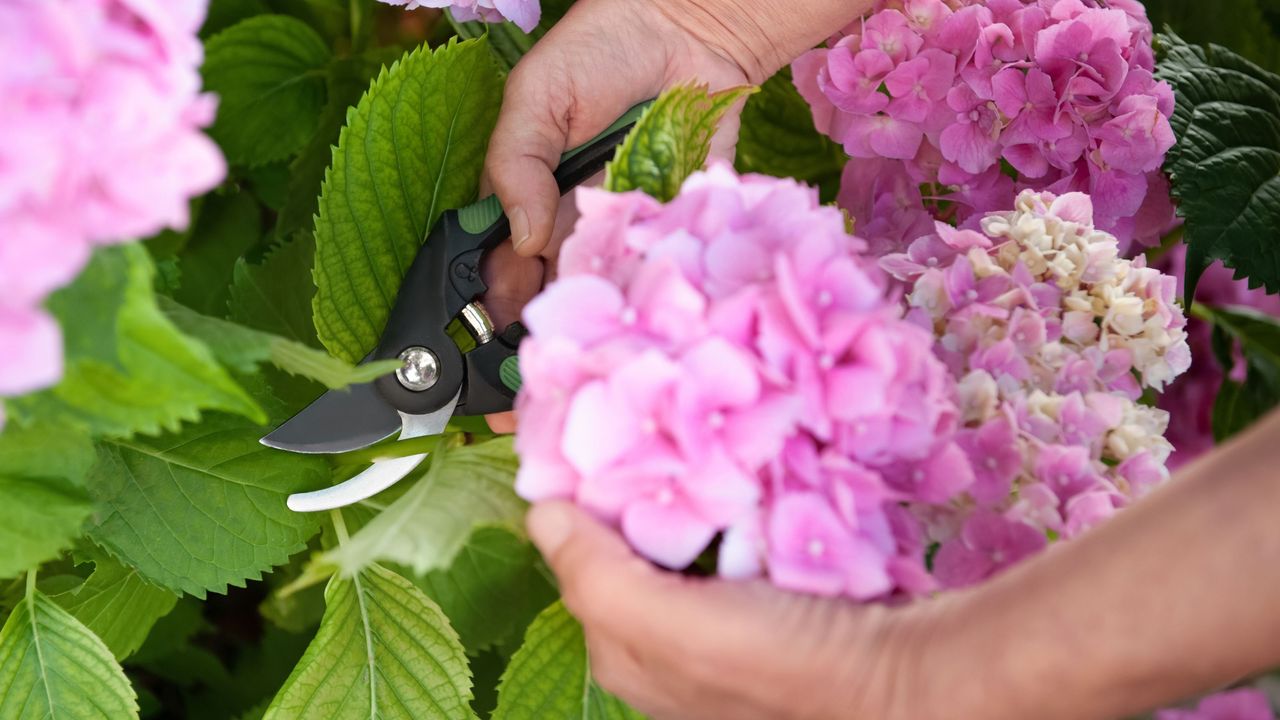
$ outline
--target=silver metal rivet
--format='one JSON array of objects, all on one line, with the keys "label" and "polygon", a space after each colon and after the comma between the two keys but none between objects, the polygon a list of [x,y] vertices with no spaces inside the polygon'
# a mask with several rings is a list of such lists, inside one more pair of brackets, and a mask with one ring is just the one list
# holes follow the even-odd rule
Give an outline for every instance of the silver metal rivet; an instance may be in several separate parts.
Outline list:
[{"label": "silver metal rivet", "polygon": [[419,392],[427,390],[434,386],[440,378],[440,365],[437,356],[427,348],[418,346],[408,348],[401,353],[399,357],[403,364],[396,372],[396,376],[401,385],[410,391]]}]

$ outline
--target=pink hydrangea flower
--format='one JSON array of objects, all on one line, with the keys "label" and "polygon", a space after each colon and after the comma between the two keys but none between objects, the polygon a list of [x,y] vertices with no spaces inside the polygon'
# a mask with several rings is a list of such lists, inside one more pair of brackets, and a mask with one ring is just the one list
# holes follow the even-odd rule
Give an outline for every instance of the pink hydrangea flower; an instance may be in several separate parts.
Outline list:
[{"label": "pink hydrangea flower", "polygon": [[465,22],[478,20],[489,23],[498,23],[509,21],[515,24],[527,33],[532,32],[540,20],[541,9],[539,0],[379,0],[385,3],[404,7],[410,10],[422,7],[448,9],[457,20]]},{"label": "pink hydrangea flower", "polygon": [[[1126,247],[1132,239],[1150,245],[1176,222],[1160,167],[1174,140],[1169,120],[1173,109],[1172,90],[1153,76],[1152,28],[1140,3],[1109,3],[1098,0],[879,0],[876,13],[845,28],[829,46],[804,55],[792,65],[795,84],[811,106],[817,129],[843,144],[851,158],[838,201],[854,215],[873,249],[887,246],[900,251],[920,236],[919,214],[970,228],[987,213],[1009,207],[1020,189],[1089,193],[1093,198],[1097,226],[1117,236]],[[879,175],[880,182],[859,181]]]},{"label": "pink hydrangea flower", "polygon": [[214,120],[214,98],[200,93],[202,48],[197,35],[207,3],[140,0],[17,0],[0,5],[0,57],[6,60],[0,79],[0,198],[0,316],[0,396],[22,393],[55,383],[61,373],[61,344],[57,326],[40,307],[46,294],[74,279],[96,245],[148,236],[165,227],[184,228],[188,222],[188,199],[214,187],[226,174],[223,160],[215,145],[199,131]]},{"label": "pink hydrangea flower", "polygon": [[[948,503],[974,480],[967,456],[953,438],[959,419],[948,369],[931,353],[932,334],[901,318],[901,301],[858,239],[847,235],[840,211],[819,205],[815,191],[791,181],[735,174],[724,165],[690,176],[678,197],[663,206],[642,193],[579,192],[580,221],[564,245],[559,279],[527,307],[523,318],[531,334],[520,349],[525,382],[516,407],[524,417],[516,441],[522,460],[516,490],[529,500],[570,499],[617,527],[639,553],[669,568],[687,567],[720,536],[720,572],[732,578],[766,574],[782,588],[867,599],[929,590],[922,528],[903,503]],[[897,52],[902,27],[884,27],[882,52]]]},{"label": "pink hydrangea flower", "polygon": [[1267,696],[1260,690],[1245,688],[1215,694],[1205,698],[1193,709],[1169,709],[1158,711],[1155,715],[1155,720],[1276,720],[1277,716]]},{"label": "pink hydrangea flower", "polygon": [[[1189,372],[1172,384],[1160,398],[1159,406],[1170,412],[1170,427],[1167,435],[1176,450],[1169,460],[1170,469],[1175,469],[1191,461],[1214,446],[1212,427],[1212,412],[1223,378],[1223,370],[1213,354],[1211,325],[1193,318],[1189,322],[1188,329],[1191,352],[1195,360]],[[1249,307],[1274,316],[1280,316],[1280,295],[1268,295],[1263,288],[1249,289],[1247,279],[1235,280],[1232,271],[1216,261],[1206,270],[1197,286],[1197,301],[1214,306],[1238,306]],[[1177,293],[1181,296],[1187,246],[1179,244],[1158,264],[1164,271],[1178,278]],[[1245,368],[1242,357],[1238,357],[1232,380],[1243,381]]]},{"label": "pink hydrangea flower", "polygon": [[934,576],[948,587],[977,582],[1044,546],[1050,533],[1069,539],[1089,529],[1169,477],[1164,464],[1172,448],[1164,437],[1169,413],[1138,403],[1144,387],[1159,390],[1187,370],[1190,361],[1185,318],[1175,300],[1175,279],[1146,266],[1144,261],[1120,258],[1118,240],[1094,226],[1094,208],[1087,195],[1023,192],[1011,212],[987,215],[973,232],[938,224],[934,235],[917,239],[906,253],[887,255],[881,264],[910,285],[911,317],[937,336],[936,352],[956,377],[961,424],[957,445],[967,456],[975,478],[961,500],[946,506],[917,502],[911,507],[926,523],[931,538],[942,543],[934,560]]}]

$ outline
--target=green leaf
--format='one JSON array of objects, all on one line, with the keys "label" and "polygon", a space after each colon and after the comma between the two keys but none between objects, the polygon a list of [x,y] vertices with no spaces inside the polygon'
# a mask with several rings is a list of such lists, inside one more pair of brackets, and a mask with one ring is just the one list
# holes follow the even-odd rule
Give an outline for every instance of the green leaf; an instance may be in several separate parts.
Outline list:
[{"label": "green leaf", "polygon": [[205,199],[191,234],[178,259],[181,276],[180,286],[173,296],[184,304],[206,314],[221,316],[226,314],[233,269],[238,259],[250,251],[262,237],[262,209],[249,192],[233,191],[227,194],[212,194]]},{"label": "green leaf", "polygon": [[153,583],[204,598],[206,591],[223,592],[228,584],[242,586],[246,580],[261,578],[261,572],[287,561],[319,529],[315,516],[289,511],[284,501],[289,494],[323,486],[329,477],[324,459],[283,453],[266,448],[258,442],[263,430],[235,417],[211,416],[201,423],[172,436],[103,442],[98,449],[99,462],[90,473],[89,489],[100,509],[90,536]]},{"label": "green leaf", "polygon": [[75,325],[64,325],[64,352],[66,357],[94,361],[108,365],[117,370],[124,370],[120,363],[118,342],[119,336],[118,317],[127,299],[130,279],[130,259],[125,253],[101,251],[93,253],[89,262],[74,282],[51,295],[45,306],[58,317],[71,320]]},{"label": "green leaf", "polygon": [[27,596],[11,614],[0,633],[0,718],[51,718],[71,720],[114,720],[138,717],[136,697],[121,668],[103,642],[74,617],[43,594],[29,589]]},{"label": "green leaf", "polygon": [[307,23],[285,15],[259,15],[243,21],[208,39],[202,72],[206,89],[219,95],[219,113],[210,132],[233,164],[256,165],[287,158],[300,149],[314,133],[318,116],[325,101],[324,69],[331,57],[326,42]]},{"label": "green leaf", "polygon": [[30,428],[9,427],[0,436],[0,578],[11,577],[54,557],[72,544],[93,509],[88,495],[82,486],[84,476],[92,462],[92,447],[87,437],[73,430],[38,425]]},{"label": "green leaf", "polygon": [[396,501],[326,558],[349,576],[376,562],[387,561],[410,567],[418,574],[449,566],[476,526],[480,524],[504,525],[519,533],[526,504],[515,495],[513,484],[517,461],[510,436],[473,445],[437,450],[425,475]]},{"label": "green leaf", "polygon": [[1173,86],[1178,100],[1171,124],[1179,141],[1166,160],[1165,169],[1170,175],[1179,213],[1186,219],[1185,238],[1189,246],[1186,279],[1186,298],[1189,305],[1207,260],[1217,259],[1235,270],[1238,278],[1247,278],[1251,287],[1265,286],[1270,293],[1280,292],[1280,243],[1273,241],[1275,228],[1280,226],[1280,76],[1269,73],[1226,49],[1215,45],[1206,49],[1189,46],[1175,36],[1163,35],[1159,75]]},{"label": "green leaf", "polygon": [[719,121],[736,102],[757,91],[751,87],[734,88],[708,94],[706,86],[685,85],[673,88],[663,93],[645,112],[608,166],[605,187],[614,192],[641,190],[665,203],[675,197],[685,179],[705,164]]},{"label": "green leaf", "polygon": [[144,642],[157,620],[172,610],[179,598],[174,593],[151,584],[144,580],[135,569],[125,566],[104,552],[95,548],[88,552],[95,568],[85,582],[73,590],[53,596],[54,600],[101,639],[112,652],[116,660],[122,660],[137,650]]},{"label": "green leaf", "polygon": [[816,131],[809,106],[792,83],[791,72],[788,68],[776,74],[762,85],[760,92],[748,99],[742,114],[736,161],[736,169],[742,173],[757,173],[780,177],[794,178],[820,188],[823,203],[833,201],[838,190],[843,169],[848,158],[841,146]]},{"label": "green leaf", "polygon": [[531,33],[526,33],[513,23],[507,22],[490,24],[478,21],[462,22],[456,21],[451,14],[447,13],[448,19],[460,37],[468,39],[487,37],[491,51],[505,70],[510,71],[516,64],[568,11],[572,7],[574,0],[542,0],[541,5],[541,17],[539,23]]},{"label": "green leaf", "polygon": [[470,673],[461,643],[440,609],[407,580],[383,568],[374,565],[349,579],[333,579],[326,592],[327,609],[318,633],[266,713],[267,720],[278,720],[315,717],[330,720],[401,718],[446,719],[475,717],[468,706],[472,696]]},{"label": "green leaf", "polygon": [[[326,75],[327,101],[318,119],[316,131],[291,164],[290,169],[291,174],[283,207],[278,218],[276,232],[280,237],[288,237],[299,232],[312,230],[322,184],[350,109],[356,105],[372,80],[382,69],[382,63],[372,58],[342,58],[331,61]],[[308,322],[310,326],[310,299],[315,290],[309,273],[312,263],[308,262],[307,291]]]},{"label": "green leaf", "polygon": [[416,580],[416,584],[443,609],[470,654],[505,643],[529,624],[537,614],[557,598],[555,589],[538,567],[539,556],[531,544],[506,528],[485,526],[477,529],[457,554],[450,567],[433,571]]},{"label": "green leaf", "polygon": [[585,642],[581,625],[567,612],[562,603],[556,603],[542,612],[528,628],[524,644],[514,655],[501,681],[497,708],[492,716],[493,720],[636,720],[644,717],[602,689],[591,678]]},{"label": "green leaf", "polygon": [[[1216,442],[1222,442],[1247,428],[1267,414],[1280,403],[1280,320],[1252,309],[1243,307],[1211,307],[1196,304],[1194,311],[1197,316],[1213,323],[1216,335],[1225,334],[1234,342],[1238,342],[1245,358],[1246,376],[1242,383],[1225,377],[1215,401],[1212,419],[1212,425]],[[1218,354],[1230,359],[1229,348],[1220,348]]]},{"label": "green leaf", "polygon": [[211,0],[205,21],[200,31],[200,38],[206,39],[252,16],[269,12],[268,7],[260,0]]},{"label": "green leaf", "polygon": [[483,40],[447,44],[433,52],[420,47],[383,72],[350,115],[324,182],[315,229],[316,247],[314,318],[320,340],[335,355],[350,362],[358,362],[379,339],[402,279],[426,235],[444,210],[463,205],[474,196],[487,144],[501,99],[502,83]]},{"label": "green leaf", "polygon": [[309,237],[300,234],[281,243],[269,251],[261,263],[253,264],[241,257],[235,265],[230,293],[230,316],[233,321],[309,346],[319,347],[311,317],[311,303],[315,290],[310,273],[314,260],[314,246]]},{"label": "green leaf", "polygon": [[[183,420],[197,420],[202,409],[225,410],[257,420],[265,419],[259,406],[231,378],[204,345],[181,334],[159,309],[152,287],[153,266],[145,250],[136,244],[97,250],[122,257],[127,279],[125,300],[116,317],[118,357],[123,371],[92,357],[67,356],[63,380],[52,389],[7,401],[8,408],[23,422],[43,421],[52,425],[80,427],[95,435],[126,436],[177,428]],[[84,324],[96,321],[94,312],[82,314],[71,309],[57,316],[67,337],[86,331]]]},{"label": "green leaf", "polygon": [[169,318],[185,333],[204,342],[220,362],[240,373],[251,374],[263,363],[270,362],[281,369],[296,375],[314,380],[332,389],[341,389],[353,384],[367,383],[396,370],[401,364],[395,359],[353,366],[317,349],[229,321],[202,315],[167,298],[160,297],[160,305]]}]

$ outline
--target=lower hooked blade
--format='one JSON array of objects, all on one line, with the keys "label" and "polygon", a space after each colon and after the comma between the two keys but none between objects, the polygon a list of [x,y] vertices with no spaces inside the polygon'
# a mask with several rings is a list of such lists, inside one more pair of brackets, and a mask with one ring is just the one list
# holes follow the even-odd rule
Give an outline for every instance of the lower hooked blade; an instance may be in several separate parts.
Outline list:
[{"label": "lower hooked blade", "polygon": [[[377,461],[361,473],[337,485],[315,491],[290,495],[287,500],[287,507],[298,512],[316,512],[348,506],[367,499],[392,486],[410,473],[427,457],[427,453]],[[402,422],[401,440],[440,434],[444,431],[460,398],[460,392],[453,400],[441,409],[426,415],[399,414]]]}]

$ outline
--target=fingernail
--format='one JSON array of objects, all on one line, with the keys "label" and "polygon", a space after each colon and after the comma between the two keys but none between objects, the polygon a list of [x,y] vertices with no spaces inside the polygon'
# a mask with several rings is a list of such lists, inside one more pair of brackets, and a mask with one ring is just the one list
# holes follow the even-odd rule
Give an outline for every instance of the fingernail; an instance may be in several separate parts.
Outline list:
[{"label": "fingernail", "polygon": [[530,509],[526,521],[528,532],[534,543],[544,555],[552,555],[570,536],[572,519],[564,505],[554,503],[544,505],[536,505]]},{"label": "fingernail", "polygon": [[509,215],[509,220],[514,247],[517,249],[530,239],[530,227],[528,217],[522,207],[515,207]]}]

